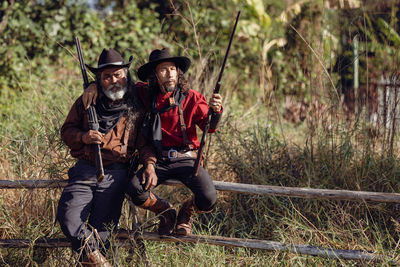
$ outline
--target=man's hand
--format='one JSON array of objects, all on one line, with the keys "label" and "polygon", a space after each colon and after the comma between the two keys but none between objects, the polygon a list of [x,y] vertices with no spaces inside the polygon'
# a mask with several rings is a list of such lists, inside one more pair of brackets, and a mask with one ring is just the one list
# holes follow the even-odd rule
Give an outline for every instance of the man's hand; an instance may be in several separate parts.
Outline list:
[{"label": "man's hand", "polygon": [[103,136],[103,134],[98,131],[94,130],[89,130],[89,131],[85,133],[82,137],[82,142],[86,144],[101,144]]},{"label": "man's hand", "polygon": [[148,190],[150,190],[156,186],[157,184],[158,178],[155,171],[155,167],[154,164],[147,164],[142,176],[142,184],[145,184],[146,182],[145,188],[146,192]]},{"label": "man's hand", "polygon": [[95,105],[98,94],[96,83],[91,83],[88,88],[85,89],[82,98],[84,107],[86,108],[87,110],[92,103]]},{"label": "man's hand", "polygon": [[213,94],[210,100],[209,105],[210,108],[213,109],[214,112],[220,112],[222,108],[222,98],[220,94]]}]

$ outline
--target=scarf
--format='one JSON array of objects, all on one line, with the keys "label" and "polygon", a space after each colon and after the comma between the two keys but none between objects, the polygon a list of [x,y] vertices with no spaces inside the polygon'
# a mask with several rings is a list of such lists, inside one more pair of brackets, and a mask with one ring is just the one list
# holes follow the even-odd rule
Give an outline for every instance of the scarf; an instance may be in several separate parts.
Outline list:
[{"label": "scarf", "polygon": [[[142,131],[143,135],[147,137],[151,137],[153,144],[157,150],[158,156],[161,156],[162,150],[162,128],[160,114],[172,109],[178,106],[184,100],[187,95],[187,92],[183,93],[179,90],[175,90],[173,94],[174,104],[166,106],[157,111],[157,95],[153,96],[151,111],[147,112],[142,126]],[[151,135],[149,134],[151,130]]]},{"label": "scarf", "polygon": [[99,99],[100,101],[95,105],[99,124],[99,132],[106,134],[115,127],[119,120],[127,110],[128,107],[124,100],[115,105],[106,97],[104,96]]}]

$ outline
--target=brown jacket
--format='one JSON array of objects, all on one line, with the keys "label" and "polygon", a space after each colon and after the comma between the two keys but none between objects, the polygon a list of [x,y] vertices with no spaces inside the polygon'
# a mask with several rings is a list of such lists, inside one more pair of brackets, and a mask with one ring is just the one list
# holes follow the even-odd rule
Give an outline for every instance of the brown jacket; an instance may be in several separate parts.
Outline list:
[{"label": "brown jacket", "polygon": [[[102,161],[104,166],[118,162],[124,163],[128,161],[136,149],[138,149],[141,164],[156,163],[156,157],[154,149],[152,145],[146,143],[145,138],[141,135],[139,130],[141,126],[144,114],[144,110],[140,110],[139,114],[133,122],[133,126],[128,130],[126,126],[127,121],[127,117],[123,116],[118,122],[115,127],[108,132],[103,138],[101,146]],[[88,160],[94,163],[94,150],[92,145],[88,145],[82,142],[82,136],[89,130],[87,113],[83,105],[81,95],[73,105],[61,129],[61,136],[66,145],[71,149],[70,153],[75,158]]]}]

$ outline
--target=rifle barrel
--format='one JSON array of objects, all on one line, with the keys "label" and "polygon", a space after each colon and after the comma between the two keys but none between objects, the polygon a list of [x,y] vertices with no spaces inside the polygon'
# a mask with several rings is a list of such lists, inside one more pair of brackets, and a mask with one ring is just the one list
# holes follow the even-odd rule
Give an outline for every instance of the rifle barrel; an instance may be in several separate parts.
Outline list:
[{"label": "rifle barrel", "polygon": [[[99,145],[94,143],[93,148],[94,146],[95,158],[95,164],[96,168],[97,182],[99,183],[103,180],[104,176],[104,171],[101,154],[101,150]],[[75,37],[76,48],[77,50],[82,76],[84,82],[83,86],[85,90],[88,87],[89,83],[83,56],[80,41],[78,37]],[[91,104],[87,111],[89,126],[90,130],[99,130],[99,126],[95,109]]]},{"label": "rifle barrel", "polygon": [[231,34],[229,42],[224,58],[221,68],[218,78],[216,86],[214,90],[214,93],[219,93],[220,85],[221,85],[221,81],[226,62],[229,54],[230,49],[234,35],[239,19],[240,14],[241,12],[239,10],[238,12],[234,26]]},{"label": "rifle barrel", "polygon": [[80,41],[78,37],[76,37],[76,45],[77,49],[78,57],[80,64],[80,65],[82,76],[84,83],[84,89],[89,85],[87,73],[86,68],[85,66],[83,57],[82,52]]},{"label": "rifle barrel", "polygon": [[[194,176],[197,176],[199,171],[200,166],[202,157],[203,157],[203,152],[206,140],[206,137],[209,129],[211,117],[214,112],[210,107],[209,109],[204,128],[198,151],[197,157],[194,163]],[[214,94],[219,93],[221,82],[222,77],[225,66],[229,53],[232,42],[240,16],[240,11],[238,11],[238,12],[234,26],[232,30],[232,31],[227,49],[224,58],[218,78],[216,85],[213,91]]]}]

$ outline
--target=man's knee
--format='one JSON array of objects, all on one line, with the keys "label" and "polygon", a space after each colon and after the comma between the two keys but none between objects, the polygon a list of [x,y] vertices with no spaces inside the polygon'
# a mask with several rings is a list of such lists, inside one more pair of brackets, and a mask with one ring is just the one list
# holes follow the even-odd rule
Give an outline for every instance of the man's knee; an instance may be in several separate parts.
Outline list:
[{"label": "man's knee", "polygon": [[212,210],[215,206],[217,201],[217,196],[216,192],[207,192],[209,193],[202,195],[204,196],[198,197],[196,195],[195,199],[195,203],[197,207],[200,211],[208,211]]},{"label": "man's knee", "polygon": [[144,203],[147,199],[149,196],[149,192],[145,191],[144,187],[140,182],[139,178],[137,178],[141,176],[135,175],[130,181],[127,186],[126,192],[130,197],[132,201],[135,205],[140,205]]}]

